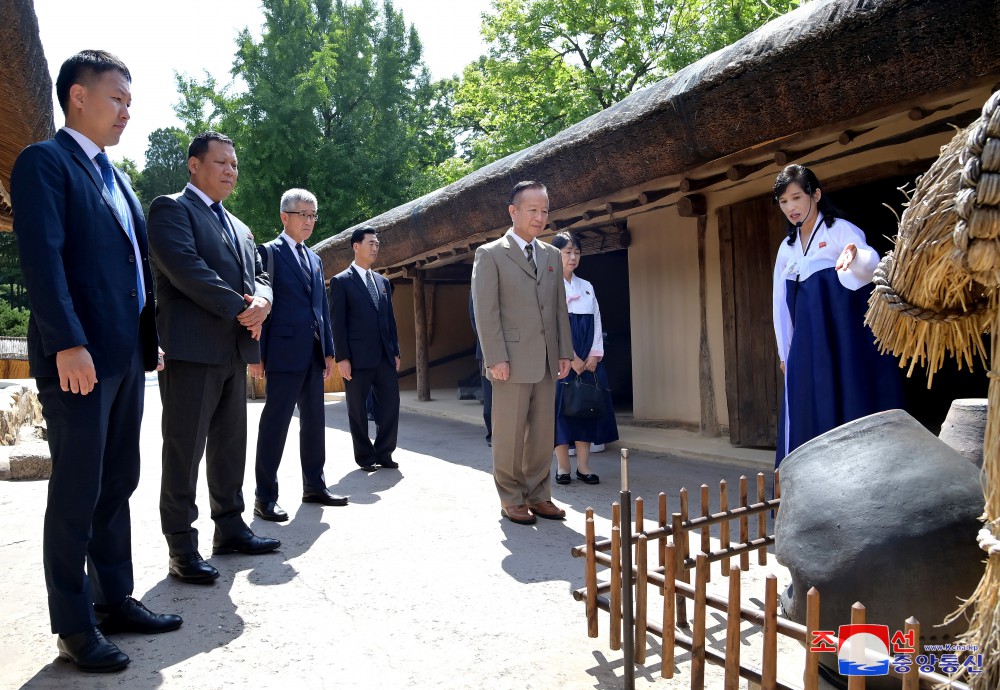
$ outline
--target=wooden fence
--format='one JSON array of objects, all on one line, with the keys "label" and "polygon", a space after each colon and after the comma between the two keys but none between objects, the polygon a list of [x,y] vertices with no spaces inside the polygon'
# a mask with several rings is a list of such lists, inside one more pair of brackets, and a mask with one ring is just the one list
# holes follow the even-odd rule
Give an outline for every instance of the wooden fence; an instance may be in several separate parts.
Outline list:
[{"label": "wooden fence", "polygon": [[[741,677],[764,690],[818,690],[820,652],[810,651],[820,627],[820,594],[814,586],[807,594],[806,626],[778,616],[777,578],[773,574],[766,576],[763,609],[741,606],[741,574],[750,570],[753,551],[759,565],[767,564],[767,548],[774,543],[774,534],[767,535],[767,512],[780,510],[779,473],[774,471],[774,496],[766,498],[766,476],[760,472],[756,478],[756,503],[749,504],[747,477],[740,477],[738,505],[730,507],[727,481],[719,482],[720,512],[710,514],[709,486],[701,485],[699,509],[694,517],[690,515],[688,490],[679,490],[678,512],[669,513],[666,493],[659,493],[656,525],[646,530],[643,498],[634,499],[635,523],[622,525],[620,503],[612,503],[612,537],[597,541],[592,507],[586,511],[586,544],[571,549],[574,557],[585,558],[585,586],[573,593],[575,600],[585,602],[588,637],[598,638],[598,611],[610,613],[609,645],[612,650],[622,650],[622,634],[632,635],[633,663],[645,662],[647,632],[661,640],[661,677],[673,678],[677,646],[691,653],[691,689],[704,690],[706,661],[725,668],[725,690],[738,690]],[[777,679],[779,634],[803,644],[804,669],[802,686]],[[903,690],[944,686],[956,690],[969,690],[967,685],[934,672],[920,671],[915,662],[906,674],[890,673],[902,679]],[[763,635],[760,669],[741,662],[741,625],[746,622],[760,627]],[[708,608],[722,612],[727,623],[724,652],[706,646],[706,617]],[[721,562],[721,574],[728,579],[728,597],[707,594],[711,563]],[[623,587],[634,587],[634,627],[623,626]],[[662,598],[662,625],[650,620],[649,586],[654,586]],[[919,623],[912,617],[906,621],[904,632],[917,642],[920,638]],[[859,602],[851,610],[851,624],[865,623],[865,609]],[[865,676],[850,676],[848,690],[865,690]],[[712,550],[710,528],[719,524],[720,548]],[[699,543],[696,555],[691,555],[691,532],[698,532]],[[623,574],[622,549],[635,549],[623,560],[634,564]],[[609,580],[598,582],[598,566],[609,569]],[[840,641],[834,636],[825,636],[824,643],[837,650]],[[692,621],[688,621],[687,602],[693,602]],[[655,566],[650,563],[649,550],[654,547]]]}]

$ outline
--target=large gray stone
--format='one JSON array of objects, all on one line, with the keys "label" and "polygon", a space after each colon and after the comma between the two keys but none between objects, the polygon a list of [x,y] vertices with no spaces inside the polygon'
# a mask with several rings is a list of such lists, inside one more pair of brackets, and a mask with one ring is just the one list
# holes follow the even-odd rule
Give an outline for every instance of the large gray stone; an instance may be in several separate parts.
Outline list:
[{"label": "large gray stone", "polygon": [[[936,628],[972,593],[982,576],[984,555],[975,544],[984,502],[979,469],[901,410],[891,410],[850,422],[799,447],[781,463],[781,505],[775,528],[777,560],[789,569],[793,582],[781,597],[785,614],[792,620],[805,623],[807,590],[815,585],[821,596],[820,629],[834,629],[850,622],[851,605],[859,601],[866,607],[867,623],[888,625],[891,632],[903,628],[905,619],[913,615],[921,622],[922,643],[942,643],[965,631],[965,620]],[[836,657],[824,654],[823,663],[836,669]]]},{"label": "large gray stone", "polygon": [[939,438],[981,469],[983,462],[983,450],[988,407],[988,400],[984,398],[954,399],[939,434]]}]

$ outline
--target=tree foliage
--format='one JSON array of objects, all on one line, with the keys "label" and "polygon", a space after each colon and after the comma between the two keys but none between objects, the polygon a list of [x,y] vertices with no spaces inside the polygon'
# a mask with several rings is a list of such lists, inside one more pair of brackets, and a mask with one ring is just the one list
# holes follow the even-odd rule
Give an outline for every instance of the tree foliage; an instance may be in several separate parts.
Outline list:
[{"label": "tree foliage", "polygon": [[210,128],[222,130],[236,141],[241,173],[236,193],[227,203],[254,231],[258,239],[269,238],[278,227],[278,201],[283,190],[302,186],[317,194],[322,220],[313,237],[314,242],[408,200],[416,186],[425,185],[435,166],[454,154],[454,138],[447,133],[453,123],[445,117],[451,89],[432,82],[422,62],[420,38],[388,0],[380,6],[371,0],[348,3],[341,0],[264,0],[265,27],[258,41],[246,30],[238,38],[233,73],[246,82],[246,89],[232,96],[211,80],[177,79],[182,99],[175,109],[189,135]]},{"label": "tree foliage", "polygon": [[464,150],[475,168],[532,145],[617,102],[638,89],[659,81],[698,59],[741,38],[770,19],[798,6],[802,0],[494,0],[494,12],[484,15],[483,34],[490,46],[488,54],[467,67],[455,95],[457,124],[468,132]]},{"label": "tree foliage", "polygon": [[178,192],[184,187],[189,178],[187,167],[187,146],[190,138],[179,128],[158,128],[150,133],[145,154],[145,165],[138,180],[134,182],[135,190],[146,209],[156,196]]}]

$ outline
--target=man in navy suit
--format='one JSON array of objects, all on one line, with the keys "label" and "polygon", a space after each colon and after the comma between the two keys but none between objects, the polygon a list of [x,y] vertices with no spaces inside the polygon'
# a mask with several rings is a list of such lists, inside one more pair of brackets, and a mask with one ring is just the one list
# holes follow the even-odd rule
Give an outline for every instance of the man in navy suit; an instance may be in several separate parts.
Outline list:
[{"label": "man in navy suit", "polygon": [[198,550],[198,531],[192,526],[198,514],[195,498],[199,462],[205,454],[211,516],[215,524],[213,554],[262,554],[280,547],[279,540],[256,536],[243,520],[244,502],[242,490],[245,469],[247,430],[246,389],[247,364],[260,362],[260,329],[270,310],[272,294],[268,277],[264,272],[249,228],[222,206],[235,187],[238,175],[238,162],[232,140],[214,131],[197,135],[188,146],[190,182],[183,192],[154,199],[149,212],[150,255],[156,284],[157,324],[168,362],[160,378],[163,448],[160,506],[161,526],[169,547],[169,573],[184,582],[209,584],[220,576],[217,569],[204,561]]},{"label": "man in navy suit", "polygon": [[52,632],[58,634],[59,656],[90,672],[118,671],[129,663],[129,657],[101,634],[117,632],[159,633],[180,627],[180,616],[153,614],[131,596],[133,588],[129,499],[138,484],[140,468],[139,437],[144,398],[144,371],[159,368],[153,309],[153,283],[148,264],[146,230],[142,211],[126,177],[112,166],[103,149],[117,144],[129,119],[131,73],[117,57],[103,51],[85,50],[62,64],[55,88],[67,122],[53,139],[27,147],[18,157],[12,173],[11,196],[22,271],[31,309],[28,336],[29,359],[47,425],[52,467],[43,532],[43,560]]},{"label": "man in navy suit", "polygon": [[270,277],[275,309],[263,327],[261,338],[261,362],[249,366],[250,374],[258,379],[266,374],[266,401],[260,418],[256,457],[256,495],[254,514],[266,520],[285,521],[289,515],[277,505],[278,490],[277,473],[294,409],[299,408],[299,442],[303,487],[303,501],[332,506],[347,505],[347,497],[335,495],[328,490],[323,472],[325,457],[324,381],[332,375],[334,348],[322,260],[304,245],[318,220],[316,196],[303,189],[290,189],[283,194],[280,203],[280,217],[284,230],[277,238],[257,248],[261,260]]},{"label": "man in navy suit", "polygon": [[[398,371],[400,362],[397,332],[388,280],[370,270],[378,255],[379,241],[375,229],[366,225],[353,231],[351,241],[355,259],[349,268],[333,277],[330,283],[330,303],[336,362],[345,382],[349,422],[356,462],[364,471],[374,471],[380,467],[394,469],[399,466],[391,457],[396,447],[399,411]],[[368,435],[366,399],[370,391],[373,395],[377,434],[373,445]]]}]

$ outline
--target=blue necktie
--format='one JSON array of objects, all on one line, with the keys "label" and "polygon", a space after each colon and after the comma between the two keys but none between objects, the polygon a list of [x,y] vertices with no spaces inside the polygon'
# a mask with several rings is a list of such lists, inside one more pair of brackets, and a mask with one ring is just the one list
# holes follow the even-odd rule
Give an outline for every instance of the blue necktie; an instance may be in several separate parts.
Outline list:
[{"label": "blue necktie", "polygon": [[215,202],[209,207],[214,211],[227,234],[234,250],[239,251],[238,249],[239,245],[234,231],[230,224],[222,207],[220,202]]},{"label": "blue necktie", "polygon": [[94,159],[99,165],[104,183],[113,202],[118,215],[126,230],[133,247],[133,251],[136,256],[136,281],[140,313],[145,305],[145,292],[143,288],[141,263],[132,225],[132,217],[124,198],[117,188],[113,168],[107,155],[102,151],[97,154]]},{"label": "blue necktie", "polygon": [[303,245],[300,243],[295,245],[298,255],[300,267],[304,273],[307,280],[307,285],[310,292],[312,291],[312,280],[311,271],[309,265],[309,261]]}]

